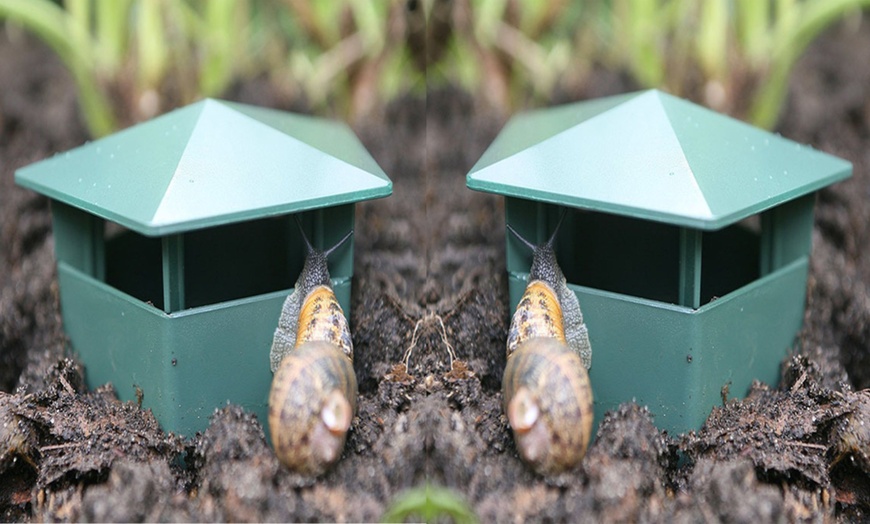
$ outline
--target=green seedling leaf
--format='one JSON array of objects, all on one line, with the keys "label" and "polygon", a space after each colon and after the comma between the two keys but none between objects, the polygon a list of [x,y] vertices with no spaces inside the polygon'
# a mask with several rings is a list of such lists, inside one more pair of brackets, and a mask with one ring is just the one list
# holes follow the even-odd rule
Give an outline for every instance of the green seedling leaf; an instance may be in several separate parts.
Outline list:
[{"label": "green seedling leaf", "polygon": [[455,522],[459,524],[469,524],[478,522],[477,518],[460,496],[450,489],[428,485],[421,488],[415,488],[401,493],[382,517],[382,522],[404,522],[410,519],[420,519],[425,522],[436,522],[445,517],[451,518]]}]

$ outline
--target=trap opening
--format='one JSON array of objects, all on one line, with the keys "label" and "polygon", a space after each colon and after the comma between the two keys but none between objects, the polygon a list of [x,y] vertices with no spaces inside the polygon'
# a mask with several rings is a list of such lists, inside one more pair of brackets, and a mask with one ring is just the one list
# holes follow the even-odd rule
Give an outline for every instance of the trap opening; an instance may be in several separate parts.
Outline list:
[{"label": "trap opening", "polygon": [[170,278],[171,292],[181,293],[180,306],[172,305],[170,311],[213,304],[291,288],[302,269],[306,252],[303,239],[292,216],[281,216],[204,229],[174,236],[176,260],[169,263],[180,269],[175,275],[166,272],[167,242],[174,237],[151,238],[113,224],[107,224],[105,229],[106,283],[160,309],[166,310],[167,290],[163,279]]},{"label": "trap opening", "polygon": [[[682,227],[596,212],[573,210],[568,213],[556,242],[557,257],[568,282],[574,284],[673,304],[682,303],[680,292],[681,280],[685,278],[681,270],[681,234]],[[701,305],[740,288],[761,276],[761,240],[760,221],[756,216],[716,231],[692,232],[700,241],[700,280],[699,301]],[[554,227],[558,220],[558,209],[555,217],[549,221]]]}]

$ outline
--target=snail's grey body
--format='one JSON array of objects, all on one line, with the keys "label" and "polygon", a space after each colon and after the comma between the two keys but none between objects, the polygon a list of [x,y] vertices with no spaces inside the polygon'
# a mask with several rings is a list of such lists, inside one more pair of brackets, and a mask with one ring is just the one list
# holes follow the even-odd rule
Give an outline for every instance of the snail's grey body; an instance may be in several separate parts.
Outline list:
[{"label": "snail's grey body", "polygon": [[298,321],[303,302],[310,292],[320,285],[331,286],[330,275],[328,269],[328,255],[335,249],[346,241],[352,233],[352,231],[335,246],[326,252],[313,249],[310,245],[302,270],[292,292],[284,302],[278,325],[274,334],[270,355],[270,366],[273,373],[277,370],[282,360],[296,346],[298,327]]},{"label": "snail's grey body", "polygon": [[533,259],[529,275],[528,282],[540,280],[548,284],[556,294],[562,310],[563,320],[564,336],[569,347],[576,352],[587,369],[591,368],[592,356],[592,350],[587,330],[576,294],[568,287],[566,279],[557,261],[553,243],[555,235],[546,243],[537,246],[533,245],[520,236],[509,224],[508,229],[533,251]]}]

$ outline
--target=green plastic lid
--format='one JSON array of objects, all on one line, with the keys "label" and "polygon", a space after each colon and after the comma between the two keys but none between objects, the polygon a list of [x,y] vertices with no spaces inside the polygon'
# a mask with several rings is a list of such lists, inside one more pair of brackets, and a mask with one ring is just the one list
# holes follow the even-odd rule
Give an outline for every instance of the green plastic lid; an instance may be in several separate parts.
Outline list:
[{"label": "green plastic lid", "polygon": [[852,167],[850,163],[659,91],[649,90],[529,112],[514,116],[466,177],[469,188],[505,195],[708,230],[714,230],[851,176]]},{"label": "green plastic lid", "polygon": [[346,125],[316,118],[235,103],[206,99],[16,171],[16,182],[21,185],[149,236],[165,235],[229,223],[388,196],[393,189],[389,179]]}]

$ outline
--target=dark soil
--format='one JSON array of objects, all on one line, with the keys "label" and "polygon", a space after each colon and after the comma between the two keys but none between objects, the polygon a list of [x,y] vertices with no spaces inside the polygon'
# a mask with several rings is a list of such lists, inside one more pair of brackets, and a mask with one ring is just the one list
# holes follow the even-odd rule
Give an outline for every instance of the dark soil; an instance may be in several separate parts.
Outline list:
[{"label": "dark soil", "polygon": [[[870,508],[870,393],[870,362],[870,120],[870,22],[857,26],[835,28],[813,46],[796,70],[780,133],[851,160],[856,170],[852,179],[820,193],[805,328],[798,353],[784,360],[780,385],[756,384],[746,399],[724,399],[697,434],[666,435],[645,408],[627,403],[605,417],[583,463],[574,471],[551,479],[534,475],[518,458],[502,409],[500,389],[508,315],[502,202],[499,197],[465,190],[465,174],[496,135],[503,121],[460,90],[434,88],[425,100],[403,97],[356,127],[360,137],[394,182],[394,196],[358,206],[352,321],[361,400],[342,460],[322,478],[311,480],[287,472],[275,458],[255,417],[232,405],[216,411],[208,431],[187,440],[161,432],[151,413],[117,400],[110,385],[87,391],[81,365],[67,351],[60,320],[48,202],[14,185],[13,173],[18,167],[81,144],[87,137],[78,119],[71,79],[43,46],[0,33],[0,392],[0,466],[0,519],[33,521],[224,520],[244,521],[377,520],[402,490],[430,483],[455,489],[483,521],[734,521],[738,522],[864,520]],[[568,98],[597,96],[633,88],[619,77],[602,72],[593,83]],[[256,89],[237,89],[236,99],[259,104],[281,104]]]}]

